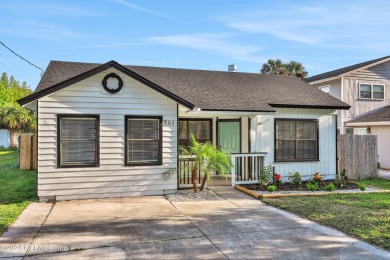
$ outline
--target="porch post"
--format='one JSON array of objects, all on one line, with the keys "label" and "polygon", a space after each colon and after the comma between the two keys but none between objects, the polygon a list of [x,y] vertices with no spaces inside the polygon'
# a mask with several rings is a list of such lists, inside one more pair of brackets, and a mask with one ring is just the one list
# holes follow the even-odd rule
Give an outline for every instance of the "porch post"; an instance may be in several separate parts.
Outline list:
[{"label": "porch post", "polygon": [[235,163],[236,160],[234,159],[237,158],[233,155],[231,155],[232,164],[231,169],[231,183],[234,188],[235,184],[235,178],[236,180],[235,173],[235,168],[236,170]]}]

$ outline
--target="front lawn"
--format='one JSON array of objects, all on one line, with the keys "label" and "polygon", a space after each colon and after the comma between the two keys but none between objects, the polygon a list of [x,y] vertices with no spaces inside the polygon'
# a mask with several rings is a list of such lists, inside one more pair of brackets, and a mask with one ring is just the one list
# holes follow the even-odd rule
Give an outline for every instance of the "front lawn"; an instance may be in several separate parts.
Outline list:
[{"label": "front lawn", "polygon": [[387,190],[390,190],[390,180],[382,178],[376,177],[378,178],[373,178],[357,180],[351,180],[357,183],[360,183],[371,186],[376,187]]},{"label": "front lawn", "polygon": [[37,201],[36,190],[37,183],[36,180],[36,170],[21,170],[17,169],[17,150],[0,150],[0,235],[13,223],[24,209],[33,201]]},{"label": "front lawn", "polygon": [[10,149],[1,149],[0,152],[0,169],[5,166],[8,165],[13,165],[17,164],[18,156],[18,154],[16,150]]},{"label": "front lawn", "polygon": [[390,249],[390,193],[373,193],[371,194],[338,194],[314,197],[305,196],[297,197],[263,198],[263,201],[268,204],[293,213],[321,224],[332,227],[353,236],[388,250]]}]

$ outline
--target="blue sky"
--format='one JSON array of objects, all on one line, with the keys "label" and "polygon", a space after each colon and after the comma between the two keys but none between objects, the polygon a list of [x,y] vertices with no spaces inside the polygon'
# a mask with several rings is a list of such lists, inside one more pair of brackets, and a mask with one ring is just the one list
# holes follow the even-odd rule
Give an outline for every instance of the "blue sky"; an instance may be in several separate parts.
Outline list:
[{"label": "blue sky", "polygon": [[[215,70],[227,70],[228,64],[237,64],[238,71],[257,73],[264,62],[270,58],[279,58],[285,61],[295,60],[303,63],[311,76],[319,73],[383,56],[389,55],[390,38],[388,13],[390,9],[390,1],[383,0],[369,1],[340,0],[336,1],[275,1],[199,0],[195,1],[175,0],[148,0],[42,1],[1,0],[0,5],[0,40],[27,59],[45,70],[50,60],[59,60],[103,63],[114,59],[121,64]],[[25,81],[34,89],[39,81],[41,72],[24,62],[0,45],[0,70],[14,76],[20,81]]]}]

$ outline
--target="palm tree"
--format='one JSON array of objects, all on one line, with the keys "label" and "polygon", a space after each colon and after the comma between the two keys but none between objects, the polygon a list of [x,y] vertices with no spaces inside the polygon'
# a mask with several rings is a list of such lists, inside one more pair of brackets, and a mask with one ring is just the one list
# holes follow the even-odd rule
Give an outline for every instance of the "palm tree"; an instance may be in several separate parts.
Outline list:
[{"label": "palm tree", "polygon": [[285,64],[285,67],[288,73],[288,75],[293,75],[297,77],[302,79],[306,77],[307,77],[308,73],[309,72],[305,71],[305,67],[301,63],[294,61],[290,61],[289,63]]},{"label": "palm tree", "polygon": [[9,130],[10,132],[10,146],[14,148],[17,146],[17,134],[27,123],[31,123],[32,128],[36,128],[36,119],[32,116],[30,111],[17,105],[10,104],[6,104],[1,107],[0,114],[0,125]]},{"label": "palm tree", "polygon": [[261,72],[263,74],[285,75],[287,75],[287,71],[285,67],[285,65],[280,59],[272,60],[274,59],[269,59],[267,62],[262,65]]},{"label": "palm tree", "polygon": [[194,162],[191,167],[193,189],[196,194],[197,190],[197,183],[198,181],[197,176],[200,169],[204,174],[201,185],[200,191],[203,191],[207,182],[207,181],[211,180],[211,172],[217,172],[222,175],[228,173],[232,163],[229,155],[223,152],[209,142],[202,144],[198,143],[192,134],[190,137],[190,146],[186,148],[181,146],[180,151],[181,155],[191,155],[195,157]]}]

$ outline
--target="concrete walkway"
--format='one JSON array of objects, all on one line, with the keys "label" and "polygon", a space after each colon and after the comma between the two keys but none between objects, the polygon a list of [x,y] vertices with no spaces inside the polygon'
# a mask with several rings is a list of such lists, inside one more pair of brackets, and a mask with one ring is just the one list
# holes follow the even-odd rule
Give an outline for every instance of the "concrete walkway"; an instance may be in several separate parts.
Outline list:
[{"label": "concrete walkway", "polygon": [[385,179],[390,179],[390,171],[388,170],[379,170],[379,177],[381,177]]},{"label": "concrete walkway", "polygon": [[145,197],[56,202],[56,204],[44,203],[33,203],[24,211],[18,220],[0,240],[0,258],[25,259],[71,259],[75,258],[140,259],[317,259],[390,259],[390,253],[376,248],[336,231],[266,205],[261,202],[235,190],[231,187],[212,187],[224,197],[225,201],[177,202],[171,203],[163,197]]}]

